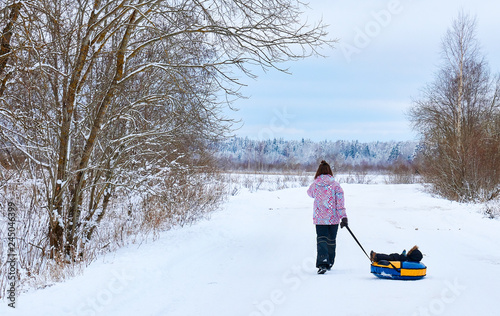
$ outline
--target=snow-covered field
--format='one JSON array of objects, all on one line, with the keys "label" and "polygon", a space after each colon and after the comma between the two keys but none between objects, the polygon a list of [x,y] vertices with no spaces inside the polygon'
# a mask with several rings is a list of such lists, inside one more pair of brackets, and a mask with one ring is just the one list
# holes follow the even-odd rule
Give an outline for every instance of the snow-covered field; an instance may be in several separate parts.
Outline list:
[{"label": "snow-covered field", "polygon": [[82,275],[42,290],[21,294],[16,300],[16,309],[9,308],[6,301],[0,301],[0,315],[160,315],[179,316],[222,315],[226,316],[317,315],[498,315],[500,284],[500,221],[488,219],[481,215],[478,206],[454,203],[433,197],[422,191],[420,185],[343,184],[350,227],[367,251],[398,252],[417,244],[425,255],[423,261],[427,266],[427,277],[418,281],[381,280],[370,274],[370,262],[346,230],[339,230],[337,242],[337,258],[334,268],[325,275],[317,275],[314,265],[316,251],[315,234],[312,218],[312,200],[307,196],[305,187],[275,191],[261,190],[254,192],[242,189],[235,193],[220,211],[213,213],[210,220],[201,221],[194,225],[165,232],[157,241],[123,248],[98,260],[88,267]]}]

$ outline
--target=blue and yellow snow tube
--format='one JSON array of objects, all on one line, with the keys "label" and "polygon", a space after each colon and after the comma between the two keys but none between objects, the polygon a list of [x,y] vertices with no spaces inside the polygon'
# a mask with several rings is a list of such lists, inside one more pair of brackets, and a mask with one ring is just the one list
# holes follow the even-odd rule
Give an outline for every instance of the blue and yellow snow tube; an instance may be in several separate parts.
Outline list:
[{"label": "blue and yellow snow tube", "polygon": [[371,265],[371,273],[380,278],[402,280],[417,280],[421,279],[426,276],[426,266],[420,262],[400,261],[387,261],[383,260],[378,262],[373,262]]}]

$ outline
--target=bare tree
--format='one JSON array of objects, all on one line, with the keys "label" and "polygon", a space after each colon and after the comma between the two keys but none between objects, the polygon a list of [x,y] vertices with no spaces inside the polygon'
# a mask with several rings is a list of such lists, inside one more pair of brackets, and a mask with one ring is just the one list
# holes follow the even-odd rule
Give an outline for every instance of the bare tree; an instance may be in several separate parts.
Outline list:
[{"label": "bare tree", "polygon": [[489,199],[498,195],[500,179],[500,155],[498,151],[499,136],[495,132],[493,117],[498,116],[499,110],[499,79],[491,76],[487,62],[481,54],[476,36],[476,20],[461,12],[444,37],[442,43],[443,64],[434,81],[426,87],[421,98],[416,100],[410,112],[410,118],[414,126],[423,136],[425,165],[424,176],[432,183],[437,192],[453,200],[464,200]]},{"label": "bare tree", "polygon": [[[75,259],[88,239],[92,238],[96,226],[105,214],[110,200],[119,188],[142,191],[152,188],[175,170],[192,169],[192,163],[202,163],[203,144],[224,135],[231,123],[221,116],[221,110],[230,103],[220,101],[223,93],[229,98],[240,96],[237,69],[249,76],[254,76],[248,65],[255,65],[282,70],[279,63],[315,54],[318,47],[328,43],[323,24],[307,26],[300,20],[305,5],[299,1],[185,0],[172,1],[160,0],[50,0],[26,0],[9,6],[10,13],[2,38],[1,71],[8,70],[11,79],[3,80],[0,113],[0,138],[37,168],[46,188],[46,207],[49,218],[48,238],[51,256]],[[191,146],[186,146],[178,140],[190,141]]]},{"label": "bare tree", "polygon": [[5,7],[0,8],[4,23],[3,28],[0,39],[0,98],[3,94],[7,81],[11,75],[11,73],[6,73],[7,62],[12,54],[11,41],[14,26],[19,16],[21,6],[21,2],[13,2],[10,4],[6,3]]}]

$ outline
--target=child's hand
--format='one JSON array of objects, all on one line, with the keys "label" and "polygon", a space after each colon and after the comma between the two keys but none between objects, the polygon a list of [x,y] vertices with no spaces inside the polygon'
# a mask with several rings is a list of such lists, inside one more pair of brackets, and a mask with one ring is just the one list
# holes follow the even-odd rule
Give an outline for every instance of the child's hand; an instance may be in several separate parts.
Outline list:
[{"label": "child's hand", "polygon": [[343,217],[345,218],[342,218],[340,225],[341,228],[345,228],[343,227],[348,226],[348,221],[347,217]]}]

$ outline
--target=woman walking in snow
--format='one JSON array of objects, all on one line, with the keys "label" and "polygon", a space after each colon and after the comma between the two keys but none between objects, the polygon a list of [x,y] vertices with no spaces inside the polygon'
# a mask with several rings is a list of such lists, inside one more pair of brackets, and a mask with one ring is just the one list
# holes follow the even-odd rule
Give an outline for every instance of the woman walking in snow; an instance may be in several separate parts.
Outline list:
[{"label": "woman walking in snow", "polygon": [[329,164],[323,160],[320,164],[317,171],[313,182],[307,191],[308,195],[314,199],[314,212],[313,221],[316,226],[317,240],[317,255],[316,266],[318,269],[318,274],[323,274],[333,266],[335,258],[336,244],[336,237],[339,224],[342,228],[346,226],[348,222],[346,212],[344,205],[344,194],[343,190],[338,182],[334,180],[332,170]]}]

